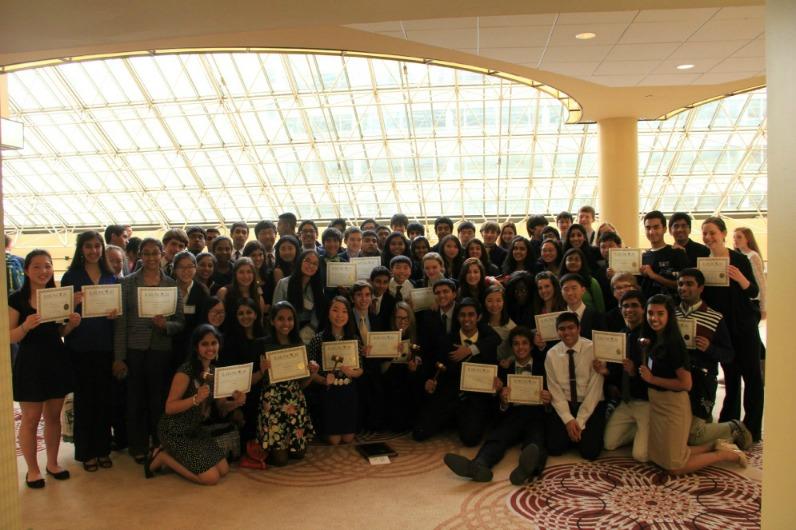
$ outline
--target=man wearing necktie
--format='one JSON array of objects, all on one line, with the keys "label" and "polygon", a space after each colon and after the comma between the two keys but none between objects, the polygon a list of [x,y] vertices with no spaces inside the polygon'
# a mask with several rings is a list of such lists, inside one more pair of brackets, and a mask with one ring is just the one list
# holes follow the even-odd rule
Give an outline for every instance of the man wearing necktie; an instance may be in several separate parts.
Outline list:
[{"label": "man wearing necktie", "polygon": [[561,341],[550,349],[545,360],[545,372],[555,414],[549,414],[546,429],[547,448],[551,455],[559,455],[572,446],[577,446],[582,457],[588,460],[595,460],[602,450],[605,425],[605,408],[603,400],[603,376],[595,371],[592,341],[580,336],[580,326],[577,314],[570,312],[564,312],[556,318],[556,327]]},{"label": "man wearing necktie", "polygon": [[235,261],[243,256],[243,249],[248,238],[249,232],[248,225],[244,222],[236,222],[231,225],[230,234],[233,244],[233,249],[232,260]]},{"label": "man wearing necktie", "polygon": [[489,482],[492,478],[492,467],[501,461],[505,453],[511,446],[520,443],[522,448],[517,466],[510,475],[510,482],[515,485],[520,485],[541,474],[545,466],[547,455],[545,444],[545,433],[546,405],[550,403],[551,395],[549,391],[542,389],[541,398],[544,405],[527,405],[510,403],[510,390],[506,385],[508,381],[508,374],[544,376],[544,367],[542,359],[532,359],[533,331],[524,326],[517,326],[509,332],[508,340],[514,356],[500,361],[499,375],[500,381],[500,412],[497,423],[487,436],[485,441],[474,459],[470,460],[460,454],[448,453],[444,458],[444,462],[455,474],[481,482]]},{"label": "man wearing necktie", "polygon": [[[418,422],[413,432],[414,440],[421,441],[429,438],[451,423],[455,424],[462,443],[466,446],[473,446],[479,443],[484,433],[495,404],[493,394],[460,391],[461,362],[466,362],[486,364],[497,364],[497,348],[501,342],[500,336],[487,325],[479,322],[481,309],[473,298],[464,298],[460,303],[456,316],[460,328],[450,332],[442,349],[431,351],[436,360],[447,367],[435,380],[432,373],[426,372],[429,376],[424,385],[426,401],[421,408]],[[440,281],[434,286],[435,296],[440,289],[450,289]],[[499,381],[496,377],[496,392]]]},{"label": "man wearing necktie", "polygon": [[[360,397],[360,416],[365,429],[377,431],[384,429],[385,419],[385,394],[381,366],[384,359],[375,358],[371,359],[366,357],[362,362],[363,375],[355,380]],[[362,344],[367,346],[368,334],[372,331],[382,331],[386,329],[378,325],[370,313],[373,291],[371,284],[363,280],[359,280],[351,287],[351,295],[353,302],[353,318]]]}]

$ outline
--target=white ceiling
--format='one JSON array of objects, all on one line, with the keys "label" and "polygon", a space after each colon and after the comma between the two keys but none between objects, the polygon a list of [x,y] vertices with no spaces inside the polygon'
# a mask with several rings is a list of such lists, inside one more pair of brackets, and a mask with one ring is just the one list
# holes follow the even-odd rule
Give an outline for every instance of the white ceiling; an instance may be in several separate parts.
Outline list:
[{"label": "white ceiling", "polygon": [[[765,74],[764,6],[738,7],[574,13],[448,18],[356,24],[347,27],[450,49],[565,75],[608,86],[711,85]],[[584,41],[574,39],[575,35],[583,32],[597,33],[596,38]],[[695,65],[691,70],[677,70],[676,66],[685,63]]]}]

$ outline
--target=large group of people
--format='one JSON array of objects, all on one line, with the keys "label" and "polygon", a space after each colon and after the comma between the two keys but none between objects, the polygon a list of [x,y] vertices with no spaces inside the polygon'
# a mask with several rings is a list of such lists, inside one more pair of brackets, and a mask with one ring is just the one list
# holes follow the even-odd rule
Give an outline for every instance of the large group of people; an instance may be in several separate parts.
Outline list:
[{"label": "large group of people", "polygon": [[[520,456],[509,480],[519,486],[542,473],[547,457],[575,448],[584,459],[595,460],[603,451],[631,445],[633,459],[653,463],[673,474],[687,473],[720,461],[746,463],[743,451],[761,438],[763,405],[762,346],[757,326],[765,314],[765,275],[753,232],[741,227],[733,234],[734,249],[727,248],[727,228],[722,218],[710,217],[701,222],[702,245],[691,239],[692,218],[685,213],[648,212],[642,219],[649,244],[636,271],[614,271],[609,260],[610,249],[624,247],[621,237],[609,222],[595,227],[595,209],[584,205],[577,214],[559,213],[553,225],[545,215],[529,215],[524,238],[513,223],[456,223],[444,216],[434,220],[434,237],[427,236],[423,225],[397,213],[386,226],[369,219],[356,226],[337,218],[319,233],[318,223],[284,212],[276,222],[233,223],[227,236],[211,227],[170,228],[160,239],[132,237],[131,227],[118,225],[78,234],[74,255],[59,284],[74,287],[74,311],[65,322],[42,322],[37,310],[37,290],[56,286],[51,255],[34,249],[23,259],[24,283],[9,296],[10,336],[18,349],[13,368],[13,394],[23,413],[18,439],[27,465],[26,484],[33,489],[46,486],[36,455],[36,427],[43,416],[47,460],[44,474],[60,481],[70,476],[59,463],[60,414],[66,394],[74,392],[74,456],[88,473],[113,466],[112,452],[127,449],[149,478],[167,468],[199,484],[216,484],[229,470],[228,455],[207,425],[227,422],[238,433],[240,466],[262,470],[304,457],[314,437],[333,445],[353,442],[358,431],[408,432],[419,443],[452,429],[466,447],[481,446],[473,459],[450,452],[443,461],[455,474],[478,481],[492,480],[492,468],[511,446],[520,444]],[[121,311],[81,319],[82,287],[121,283]],[[309,377],[272,383],[269,351],[306,346]],[[213,369],[252,363],[250,391],[213,398]],[[178,300],[173,314],[142,318],[138,310],[140,288],[176,287]],[[379,258],[368,275],[345,287],[327,287],[329,264],[361,257]],[[597,360],[591,339],[594,330],[625,333],[627,355],[622,364]],[[460,386],[463,362],[497,366],[492,392],[464,391]],[[542,376],[541,405],[513,403],[509,374]],[[396,330],[408,345],[393,358],[371,357],[368,333]],[[322,366],[324,343],[357,340],[360,360]],[[699,257],[729,257],[729,286],[706,285]],[[556,341],[536,330],[535,316],[555,313]],[[412,290],[431,287],[432,307],[416,309]],[[696,319],[696,338],[686,342],[677,321]],[[720,365],[724,372],[725,398],[714,418]],[[667,230],[675,244],[664,242]]]}]

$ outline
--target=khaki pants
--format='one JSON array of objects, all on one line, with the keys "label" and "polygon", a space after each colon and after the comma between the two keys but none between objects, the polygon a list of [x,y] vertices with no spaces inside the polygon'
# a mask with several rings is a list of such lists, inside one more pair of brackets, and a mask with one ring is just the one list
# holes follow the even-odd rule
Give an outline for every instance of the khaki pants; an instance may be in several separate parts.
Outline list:
[{"label": "khaki pants", "polygon": [[644,400],[632,400],[628,402],[621,402],[609,418],[604,432],[604,445],[606,450],[613,450],[632,443],[632,455],[635,460],[642,462],[648,462],[649,414],[649,402]]},{"label": "khaki pants", "polygon": [[714,423],[708,423],[703,419],[693,416],[688,441],[688,445],[695,446],[702,445],[720,439],[726,439],[732,441],[733,436],[730,422]]}]

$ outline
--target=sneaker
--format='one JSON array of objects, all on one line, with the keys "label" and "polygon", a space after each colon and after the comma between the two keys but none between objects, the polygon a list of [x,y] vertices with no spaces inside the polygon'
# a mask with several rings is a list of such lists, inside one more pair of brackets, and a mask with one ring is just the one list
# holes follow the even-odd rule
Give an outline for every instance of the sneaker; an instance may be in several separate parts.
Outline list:
[{"label": "sneaker", "polygon": [[475,461],[468,459],[464,456],[452,453],[449,453],[444,456],[444,463],[457,475],[462,477],[469,478],[477,482],[491,482],[493,474],[491,470],[486,466]]},{"label": "sneaker", "polygon": [[533,476],[538,464],[539,452],[539,448],[534,444],[528,444],[522,451],[520,455],[518,465],[511,473],[509,478],[511,483],[516,486],[521,486]]},{"label": "sneaker", "polygon": [[742,450],[747,450],[753,443],[753,438],[752,434],[744,424],[738,420],[730,420],[733,442]]}]

